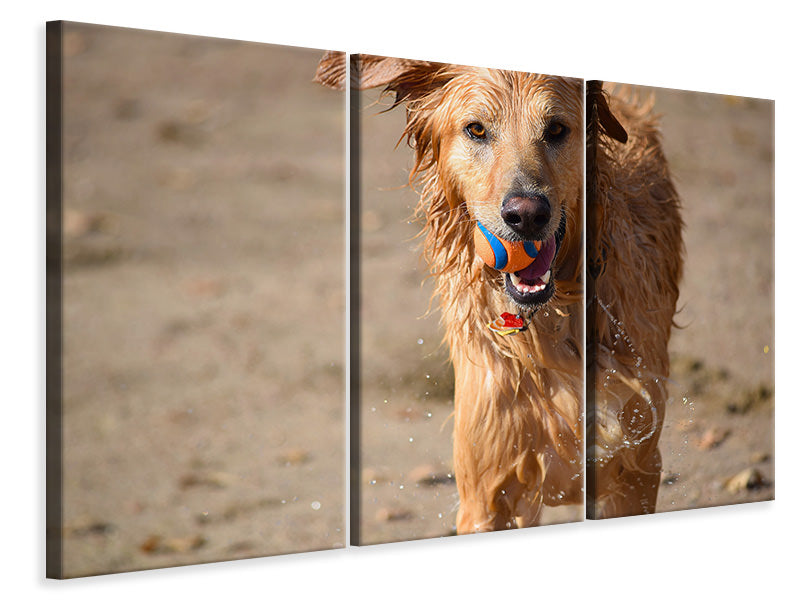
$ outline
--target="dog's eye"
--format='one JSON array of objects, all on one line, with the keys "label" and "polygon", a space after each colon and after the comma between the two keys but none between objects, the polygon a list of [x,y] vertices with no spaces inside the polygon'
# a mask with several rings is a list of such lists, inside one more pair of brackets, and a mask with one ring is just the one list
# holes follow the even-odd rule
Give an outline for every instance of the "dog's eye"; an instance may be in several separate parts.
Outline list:
[{"label": "dog's eye", "polygon": [[545,132],[545,135],[548,141],[557,141],[565,137],[568,130],[563,124],[557,121],[552,121],[548,126]]},{"label": "dog's eye", "polygon": [[481,140],[486,138],[486,131],[484,127],[481,123],[477,122],[473,122],[466,126],[465,130],[468,135],[474,139]]}]

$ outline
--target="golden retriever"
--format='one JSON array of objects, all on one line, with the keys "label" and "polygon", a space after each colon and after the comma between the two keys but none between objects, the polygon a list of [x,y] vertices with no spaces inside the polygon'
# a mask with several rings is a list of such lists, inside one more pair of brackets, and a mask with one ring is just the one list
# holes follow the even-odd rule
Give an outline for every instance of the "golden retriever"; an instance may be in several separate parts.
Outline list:
[{"label": "golden retriever", "polygon": [[[403,133],[414,150],[415,161],[409,180],[422,186],[417,212],[424,220],[424,253],[435,281],[455,376],[454,466],[460,502],[456,526],[459,534],[537,525],[543,506],[583,503],[583,394],[584,370],[583,215],[584,97],[582,80],[576,79],[373,56],[352,56],[351,84],[358,89],[381,88],[407,107],[407,125]],[[538,253],[532,265],[513,272],[501,272],[485,262],[476,251],[475,230],[479,223],[493,236],[511,243],[537,243]],[[602,458],[603,487],[597,489],[598,503],[618,494],[618,481],[653,464],[644,461]],[[316,81],[339,89],[345,85],[344,55],[328,52],[319,64]],[[624,439],[608,441],[610,455],[624,450]],[[608,483],[603,477],[619,464],[622,470]],[[513,322],[509,329],[502,326],[504,313]],[[624,438],[628,429],[622,425],[617,429]],[[612,512],[618,504],[606,502]]]}]

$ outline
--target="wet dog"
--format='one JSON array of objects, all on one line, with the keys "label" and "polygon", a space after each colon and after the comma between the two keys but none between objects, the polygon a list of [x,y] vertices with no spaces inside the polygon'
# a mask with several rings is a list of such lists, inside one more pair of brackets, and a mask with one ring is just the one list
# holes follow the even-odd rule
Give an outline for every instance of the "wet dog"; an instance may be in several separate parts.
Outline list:
[{"label": "wet dog", "polygon": [[[417,213],[424,221],[424,253],[434,278],[455,377],[454,465],[460,501],[456,529],[461,533],[530,526],[538,523],[543,506],[583,503],[583,401],[584,364],[583,221],[584,92],[582,80],[559,77],[372,56],[353,56],[350,84],[359,89],[378,88],[394,96],[394,106],[405,104],[408,120],[403,134],[413,148],[415,160],[409,180],[422,188]],[[530,265],[506,273],[490,265],[476,253],[475,231],[479,224],[490,238],[513,244],[535,244],[536,258]],[[344,56],[328,52],[320,63],[316,81],[339,89],[345,85]],[[653,464],[624,459],[602,462],[604,475],[620,464],[616,479],[627,477],[627,469],[651,468]],[[605,501],[619,493],[615,483],[600,477],[604,487],[591,488]],[[609,457],[624,449],[623,439],[609,441]],[[507,318],[514,327],[488,327]],[[618,506],[607,500],[610,512]]]}]

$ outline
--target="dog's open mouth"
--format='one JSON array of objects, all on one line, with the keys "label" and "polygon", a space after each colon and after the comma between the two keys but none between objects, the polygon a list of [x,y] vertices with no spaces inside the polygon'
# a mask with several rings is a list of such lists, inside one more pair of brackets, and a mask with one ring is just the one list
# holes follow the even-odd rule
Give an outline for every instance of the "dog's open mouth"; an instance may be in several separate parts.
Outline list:
[{"label": "dog's open mouth", "polygon": [[524,269],[511,273],[506,273],[504,278],[506,291],[513,301],[525,308],[535,308],[547,302],[555,292],[555,278],[553,274],[553,263],[563,238],[566,222],[563,214],[558,231],[545,240],[534,262]]}]

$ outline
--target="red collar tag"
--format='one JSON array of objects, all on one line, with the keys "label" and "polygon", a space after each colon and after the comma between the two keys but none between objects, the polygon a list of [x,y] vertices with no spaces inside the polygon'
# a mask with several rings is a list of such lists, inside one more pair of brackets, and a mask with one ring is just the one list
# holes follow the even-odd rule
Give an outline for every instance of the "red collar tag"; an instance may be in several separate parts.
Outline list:
[{"label": "red collar tag", "polygon": [[517,333],[525,328],[525,322],[522,315],[503,312],[500,317],[488,323],[487,324],[488,328],[502,336],[513,335]]}]

